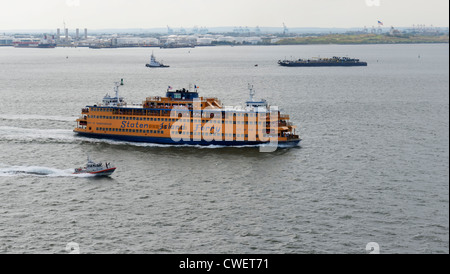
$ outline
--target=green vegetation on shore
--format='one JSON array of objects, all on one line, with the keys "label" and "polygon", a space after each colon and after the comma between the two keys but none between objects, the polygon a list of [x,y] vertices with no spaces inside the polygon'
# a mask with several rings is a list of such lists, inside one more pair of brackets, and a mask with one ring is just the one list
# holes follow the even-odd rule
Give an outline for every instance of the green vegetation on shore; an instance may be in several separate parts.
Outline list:
[{"label": "green vegetation on shore", "polygon": [[279,41],[275,44],[283,45],[320,44],[385,44],[408,43],[449,43],[449,35],[436,35],[432,36],[428,35],[406,34],[399,34],[395,35],[385,34],[329,34],[331,35],[298,37],[292,38],[286,38]]}]

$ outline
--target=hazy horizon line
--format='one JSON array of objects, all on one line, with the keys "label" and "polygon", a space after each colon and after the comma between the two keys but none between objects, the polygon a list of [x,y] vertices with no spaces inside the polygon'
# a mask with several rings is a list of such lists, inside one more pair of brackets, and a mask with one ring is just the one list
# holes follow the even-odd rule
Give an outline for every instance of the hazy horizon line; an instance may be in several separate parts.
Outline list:
[{"label": "hazy horizon line", "polygon": [[[312,30],[310,29],[319,30],[356,30],[365,28],[370,29],[374,27],[378,28],[379,27],[386,29],[387,28],[391,28],[391,26],[374,26],[340,27],[289,27],[287,32],[296,32],[293,30]],[[167,26],[165,27],[119,27],[97,28],[87,28],[90,32],[101,31],[124,31],[131,30],[135,31],[156,30],[159,32],[168,30]],[[252,33],[258,27],[264,33],[264,29],[277,30],[283,31],[285,29],[282,27],[268,26],[256,26],[252,27],[244,26],[223,26],[207,27],[203,26],[198,28],[200,29],[205,28],[209,30],[218,29],[234,29],[238,28],[249,29]],[[57,27],[53,28],[49,28],[11,29],[0,29],[0,33],[13,32],[31,32],[54,31],[56,34]],[[422,26],[425,28],[441,28],[448,29],[449,26],[420,25],[419,25],[407,26],[393,27],[399,29],[410,29],[416,26]],[[171,29],[177,31],[182,29],[187,30],[192,30],[196,28],[194,27],[171,27]],[[85,27],[72,27],[74,28],[66,27],[70,30],[74,30],[79,29],[84,31]],[[62,30],[64,28],[58,28]]]}]

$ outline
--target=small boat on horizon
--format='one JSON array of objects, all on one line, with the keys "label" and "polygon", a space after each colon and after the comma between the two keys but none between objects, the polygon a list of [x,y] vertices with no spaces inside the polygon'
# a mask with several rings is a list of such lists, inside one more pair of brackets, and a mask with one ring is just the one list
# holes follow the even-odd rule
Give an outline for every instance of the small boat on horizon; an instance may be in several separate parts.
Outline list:
[{"label": "small boat on horizon", "polygon": [[97,163],[91,160],[88,155],[88,160],[86,166],[82,168],[76,168],[73,174],[89,174],[97,176],[110,176],[116,169],[117,168],[110,164],[112,163],[105,163],[105,165],[102,164],[104,163]]},{"label": "small boat on horizon", "polygon": [[152,53],[150,61],[150,63],[146,64],[146,67],[152,68],[165,67],[163,68],[168,67],[170,66],[166,65],[165,65],[161,62],[156,61],[155,57],[154,57],[153,53]]}]

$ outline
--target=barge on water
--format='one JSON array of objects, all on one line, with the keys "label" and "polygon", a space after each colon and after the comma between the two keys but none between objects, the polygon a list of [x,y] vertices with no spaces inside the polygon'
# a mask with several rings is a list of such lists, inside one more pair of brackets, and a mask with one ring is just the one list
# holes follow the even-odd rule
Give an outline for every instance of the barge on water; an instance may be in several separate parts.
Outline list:
[{"label": "barge on water", "polygon": [[289,67],[310,67],[333,66],[367,66],[367,62],[360,61],[359,59],[355,59],[347,57],[337,57],[335,56],[331,58],[317,58],[309,59],[287,60],[279,60],[278,63],[279,65]]}]

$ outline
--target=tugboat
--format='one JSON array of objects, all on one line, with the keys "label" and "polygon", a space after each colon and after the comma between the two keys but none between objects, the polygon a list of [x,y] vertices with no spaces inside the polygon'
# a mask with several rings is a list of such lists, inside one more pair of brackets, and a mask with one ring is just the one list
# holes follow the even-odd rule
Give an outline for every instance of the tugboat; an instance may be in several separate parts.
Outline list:
[{"label": "tugboat", "polygon": [[282,66],[293,67],[306,67],[329,66],[367,66],[367,62],[363,62],[358,59],[356,59],[345,57],[337,57],[335,56],[331,58],[324,58],[308,59],[288,60],[278,61],[278,64]]},{"label": "tugboat", "polygon": [[163,63],[156,61],[155,57],[154,57],[153,53],[152,53],[150,61],[150,63],[146,64],[146,67],[154,68],[163,67],[161,68],[169,67],[168,65],[164,65]]},{"label": "tugboat", "polygon": [[88,157],[88,160],[86,166],[82,168],[76,168],[74,173],[72,174],[91,174],[97,176],[109,176],[117,169],[109,163],[105,163],[105,165],[102,164],[104,163],[96,163],[93,161]]}]

